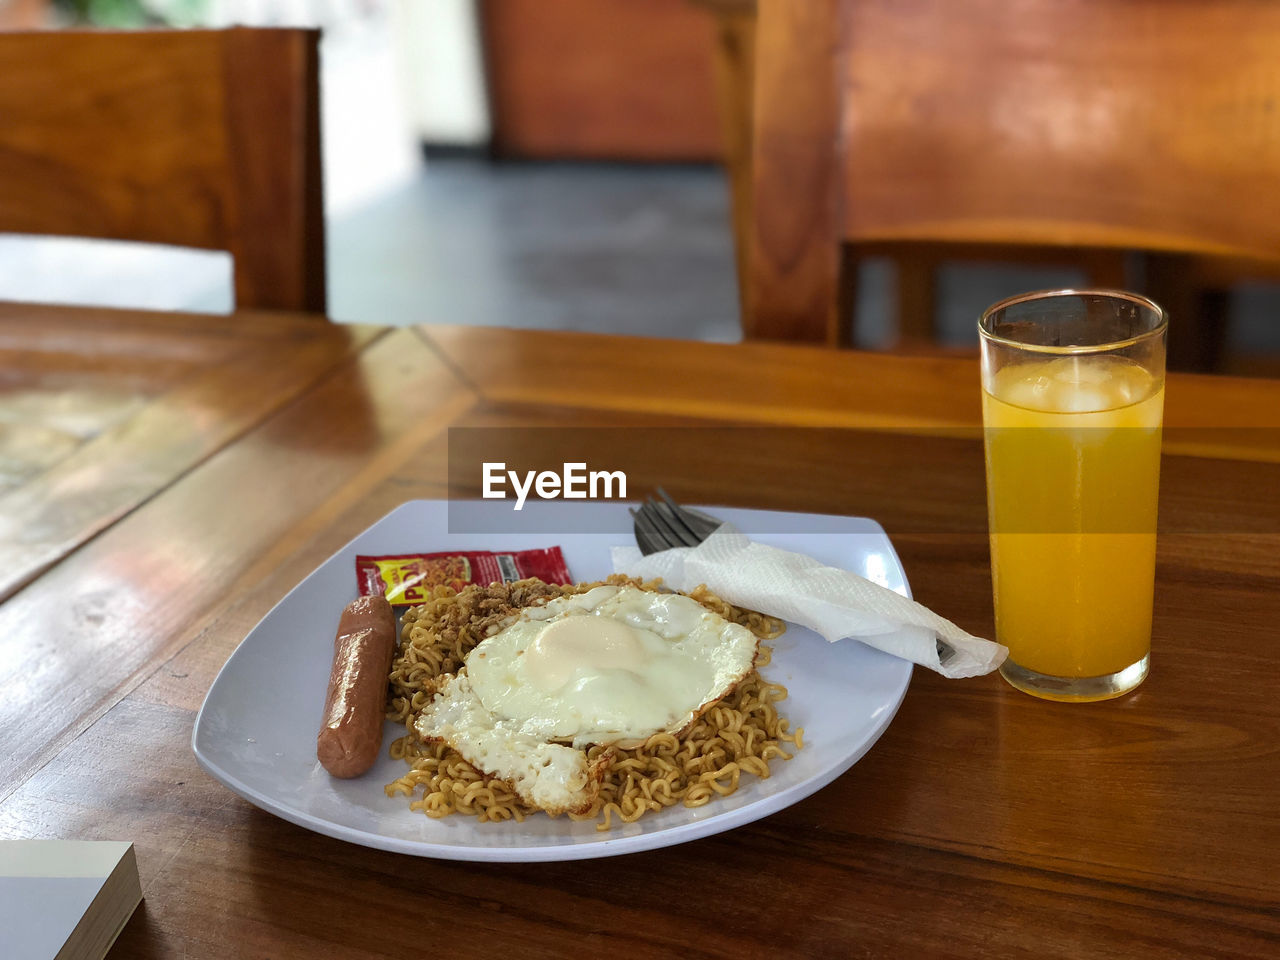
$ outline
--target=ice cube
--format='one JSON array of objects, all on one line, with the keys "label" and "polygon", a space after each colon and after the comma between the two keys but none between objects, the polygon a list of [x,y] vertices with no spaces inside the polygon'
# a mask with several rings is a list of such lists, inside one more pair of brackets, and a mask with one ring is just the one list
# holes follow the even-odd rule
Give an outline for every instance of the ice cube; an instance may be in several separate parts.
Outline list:
[{"label": "ice cube", "polygon": [[1096,385],[1105,384],[1114,378],[1113,366],[1104,358],[1066,357],[1054,363],[1053,376],[1060,382],[1072,385]]},{"label": "ice cube", "polygon": [[1006,378],[999,393],[1000,399],[1007,403],[1027,409],[1046,409],[1048,401],[1048,392],[1053,383],[1048,377],[1031,375],[1021,379]]},{"label": "ice cube", "polygon": [[1105,411],[1114,406],[1110,392],[1098,388],[1098,384],[1078,383],[1080,384],[1060,383],[1059,388],[1052,400],[1052,409],[1057,412],[1070,413],[1087,413]]}]

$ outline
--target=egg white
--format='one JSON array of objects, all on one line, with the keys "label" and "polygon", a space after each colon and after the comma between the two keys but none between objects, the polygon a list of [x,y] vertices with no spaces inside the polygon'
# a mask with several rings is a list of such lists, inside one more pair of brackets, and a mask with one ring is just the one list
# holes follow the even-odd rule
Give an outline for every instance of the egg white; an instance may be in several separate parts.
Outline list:
[{"label": "egg white", "polygon": [[473,648],[456,678],[441,687],[439,696],[425,708],[416,726],[424,740],[445,740],[478,769],[511,781],[525,802],[553,813],[589,809],[598,790],[602,767],[588,765],[584,748],[593,744],[633,745],[659,732],[681,733],[709,706],[725,696],[753,669],[759,640],[743,626],[732,623],[688,597],[608,585],[524,609],[514,621]]}]

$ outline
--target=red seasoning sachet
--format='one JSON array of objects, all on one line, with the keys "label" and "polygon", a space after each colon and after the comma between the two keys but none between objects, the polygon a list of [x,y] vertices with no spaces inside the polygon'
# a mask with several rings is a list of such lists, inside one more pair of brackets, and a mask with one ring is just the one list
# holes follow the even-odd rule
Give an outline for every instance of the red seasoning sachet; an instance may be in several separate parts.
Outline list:
[{"label": "red seasoning sachet", "polygon": [[384,595],[393,606],[408,606],[426,602],[435,586],[446,585],[458,590],[475,583],[486,585],[497,582],[507,582],[536,577],[548,583],[567,584],[572,582],[559,546],[548,548],[509,552],[471,551],[408,555],[374,556],[356,556],[356,569],[359,593],[363,596]]}]

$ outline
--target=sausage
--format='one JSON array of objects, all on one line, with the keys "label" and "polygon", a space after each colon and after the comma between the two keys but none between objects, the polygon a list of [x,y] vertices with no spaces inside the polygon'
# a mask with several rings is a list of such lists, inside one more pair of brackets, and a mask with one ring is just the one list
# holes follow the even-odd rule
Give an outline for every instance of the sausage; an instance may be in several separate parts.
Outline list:
[{"label": "sausage", "polygon": [[368,771],[376,760],[381,747],[389,670],[396,644],[395,617],[387,600],[381,596],[365,596],[354,601],[342,612],[335,639],[334,654],[322,724],[317,741],[317,756],[323,767],[333,776],[341,778],[357,777]]}]

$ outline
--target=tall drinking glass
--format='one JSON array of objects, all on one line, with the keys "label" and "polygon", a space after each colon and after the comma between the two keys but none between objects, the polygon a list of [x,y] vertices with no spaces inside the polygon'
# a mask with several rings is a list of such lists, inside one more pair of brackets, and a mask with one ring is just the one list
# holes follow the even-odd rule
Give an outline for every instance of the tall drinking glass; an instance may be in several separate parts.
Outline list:
[{"label": "tall drinking glass", "polygon": [[1146,298],[1124,292],[1062,290],[1021,295],[997,303],[984,312],[979,323],[990,543],[997,637],[1011,652],[1000,673],[1016,688],[1046,699],[1073,701],[1112,699],[1134,689],[1146,676],[1149,668],[1156,538],[1156,517],[1165,372],[1166,317],[1162,309]]}]

